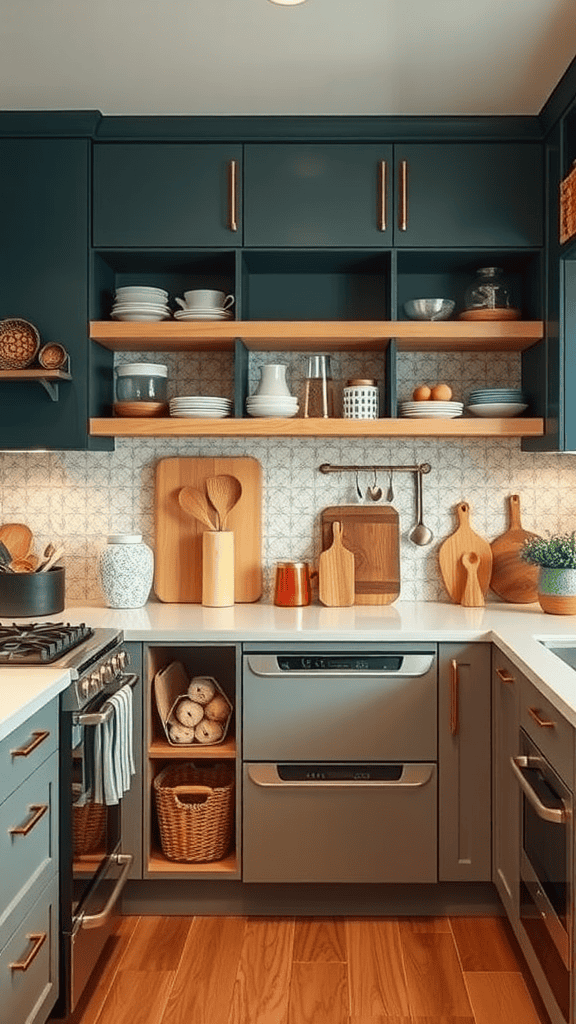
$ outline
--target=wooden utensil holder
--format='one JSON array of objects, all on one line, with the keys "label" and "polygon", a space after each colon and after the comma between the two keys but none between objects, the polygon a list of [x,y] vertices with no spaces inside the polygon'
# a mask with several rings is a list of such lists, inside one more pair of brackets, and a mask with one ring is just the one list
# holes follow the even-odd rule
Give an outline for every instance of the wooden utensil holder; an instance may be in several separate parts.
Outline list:
[{"label": "wooden utensil holder", "polygon": [[234,575],[234,531],[205,531],[202,536],[202,550],[203,554],[202,573],[202,605],[212,607],[225,607],[233,605],[235,598]]}]

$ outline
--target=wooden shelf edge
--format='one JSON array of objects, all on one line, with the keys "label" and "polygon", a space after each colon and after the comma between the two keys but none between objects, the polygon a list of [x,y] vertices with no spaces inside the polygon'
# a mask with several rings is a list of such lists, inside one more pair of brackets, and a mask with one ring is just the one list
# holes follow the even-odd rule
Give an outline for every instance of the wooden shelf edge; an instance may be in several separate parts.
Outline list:
[{"label": "wooden shelf edge", "polygon": [[228,737],[220,744],[206,746],[196,743],[188,746],[184,745],[172,746],[164,739],[154,739],[150,744],[148,751],[149,760],[175,759],[198,760],[236,759],[236,743],[234,737]]},{"label": "wooden shelf edge", "polygon": [[45,370],[41,368],[33,369],[8,369],[0,370],[0,380],[50,380],[54,381],[65,380],[71,380],[72,376],[69,372],[61,370]]},{"label": "wooden shelf edge", "polygon": [[148,859],[148,874],[158,875],[162,874],[179,875],[230,876],[238,876],[239,865],[237,855],[234,851],[221,860],[198,863],[172,861],[165,857],[160,850],[152,849]]},{"label": "wooden shelf edge", "polygon": [[544,418],[512,418],[413,419],[380,419],[376,420],[253,418],[202,419],[158,418],[111,418],[90,419],[90,435],[105,437],[177,437],[186,436],[267,437],[271,436],[288,437],[463,437],[496,436],[509,437],[544,436]]}]

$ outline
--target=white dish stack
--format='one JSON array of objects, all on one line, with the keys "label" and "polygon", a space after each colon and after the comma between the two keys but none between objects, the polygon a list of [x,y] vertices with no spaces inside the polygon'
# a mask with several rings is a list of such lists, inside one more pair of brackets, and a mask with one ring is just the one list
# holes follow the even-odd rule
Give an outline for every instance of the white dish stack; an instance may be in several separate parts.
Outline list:
[{"label": "white dish stack", "polygon": [[169,403],[170,415],[175,417],[188,418],[226,418],[232,414],[232,401],[227,398],[216,396],[183,396],[172,398]]},{"label": "white dish stack", "polygon": [[295,416],[299,409],[297,397],[292,396],[285,381],[286,364],[267,364],[261,368],[261,380],[254,394],[246,398],[246,410],[251,417],[284,417],[289,418]]},{"label": "white dish stack", "polygon": [[527,409],[526,398],[520,388],[485,388],[475,390],[470,393],[468,401],[467,411],[476,416],[487,418],[494,417],[502,417],[507,418],[519,415]]},{"label": "white dish stack", "polygon": [[156,322],[171,318],[171,313],[168,303],[168,292],[158,287],[133,285],[116,288],[115,299],[111,314],[112,319],[123,321],[137,321]]}]

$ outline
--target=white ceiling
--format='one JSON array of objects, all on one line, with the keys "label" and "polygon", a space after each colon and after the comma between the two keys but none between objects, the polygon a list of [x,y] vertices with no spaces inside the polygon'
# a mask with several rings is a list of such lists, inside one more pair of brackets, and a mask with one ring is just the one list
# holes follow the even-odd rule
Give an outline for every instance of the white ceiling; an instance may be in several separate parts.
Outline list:
[{"label": "white ceiling", "polygon": [[0,0],[0,108],[7,110],[97,109],[106,114],[215,114],[480,115],[537,114],[576,52],[576,0],[308,0],[300,6],[278,7],[266,0]]}]

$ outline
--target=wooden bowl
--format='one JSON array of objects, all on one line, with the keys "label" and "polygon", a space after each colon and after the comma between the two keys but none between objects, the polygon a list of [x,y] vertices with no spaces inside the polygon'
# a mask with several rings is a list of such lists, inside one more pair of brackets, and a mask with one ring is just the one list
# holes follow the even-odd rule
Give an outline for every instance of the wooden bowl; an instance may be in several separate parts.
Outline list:
[{"label": "wooden bowl", "polygon": [[0,369],[23,369],[28,367],[34,360],[40,346],[40,335],[36,327],[26,320],[14,318],[0,320]]},{"label": "wooden bowl", "polygon": [[116,416],[131,417],[158,417],[168,415],[168,403],[137,401],[132,402],[124,401],[114,403],[114,413]]}]

